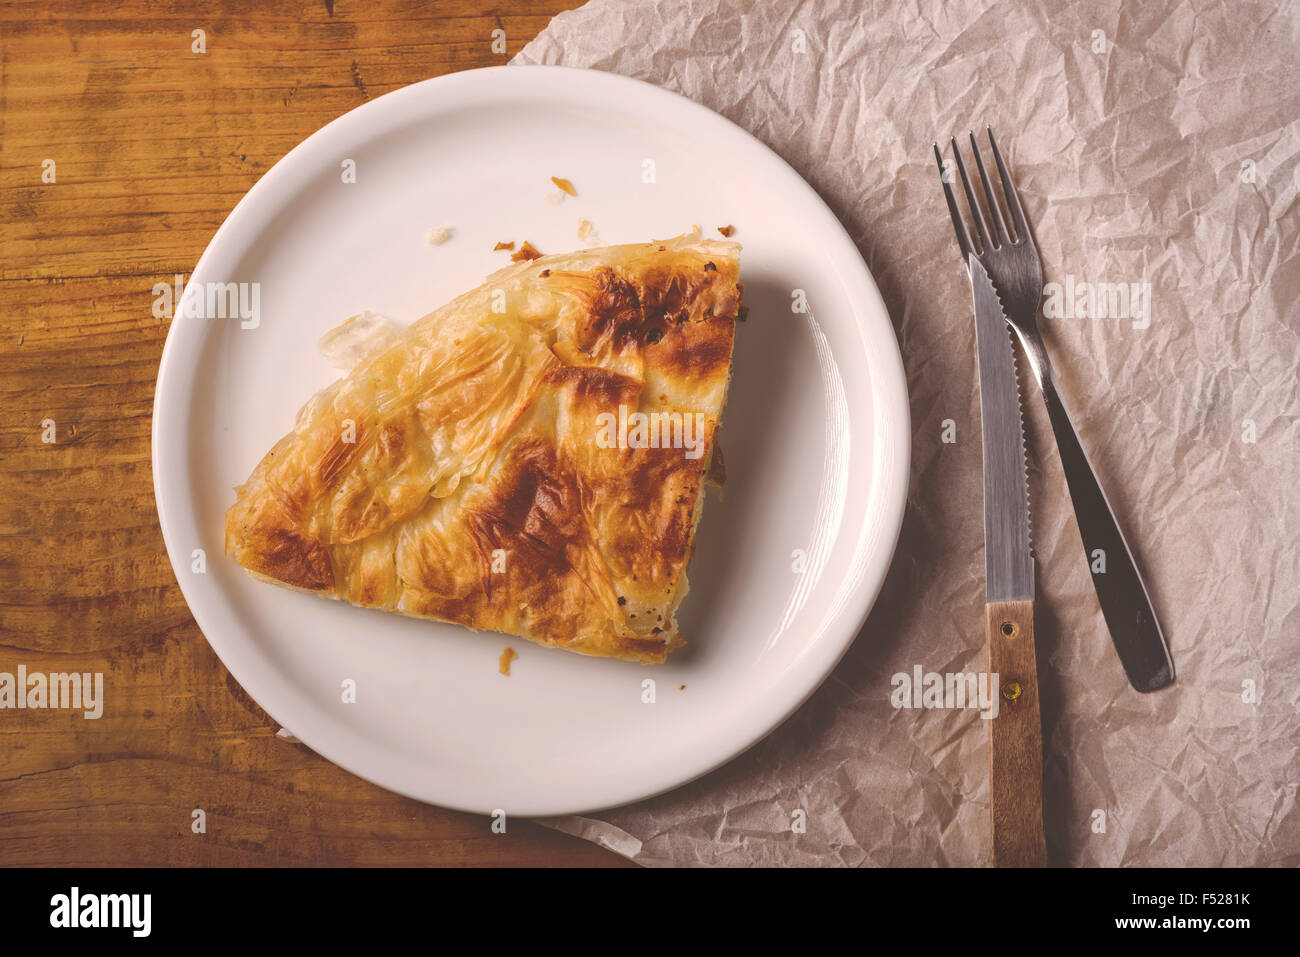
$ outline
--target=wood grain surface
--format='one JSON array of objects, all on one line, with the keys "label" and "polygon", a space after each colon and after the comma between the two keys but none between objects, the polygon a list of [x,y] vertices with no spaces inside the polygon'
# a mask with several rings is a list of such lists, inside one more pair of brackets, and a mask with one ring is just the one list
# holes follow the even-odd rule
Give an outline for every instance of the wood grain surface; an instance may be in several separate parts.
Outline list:
[{"label": "wood grain surface", "polygon": [[1041,713],[1034,625],[1034,603],[1030,601],[1002,601],[986,604],[988,675],[997,676],[998,686],[990,692],[997,695],[998,715],[988,721],[989,733],[991,864],[1000,867],[1045,867],[1046,858],[1043,810],[1043,763]]},{"label": "wood grain surface", "polygon": [[[108,705],[98,721],[68,711],[0,710],[0,865],[568,865],[624,863],[611,853],[528,822],[510,821],[506,835],[493,835],[486,819],[425,806],[372,786],[275,734],[277,727],[226,673],[189,615],[166,556],[154,508],[150,461],[151,404],[168,321],[152,316],[153,284],[189,272],[222,220],[264,171],[311,132],[373,97],[430,76],[506,62],[558,12],[578,2],[531,0],[493,6],[481,0],[428,3],[80,3],[0,4],[0,670],[104,672]],[[191,831],[193,809],[206,811],[207,833]],[[491,49],[495,29],[506,31],[506,53]],[[204,30],[206,52],[193,53],[193,30]],[[54,183],[42,179],[53,160]]]}]

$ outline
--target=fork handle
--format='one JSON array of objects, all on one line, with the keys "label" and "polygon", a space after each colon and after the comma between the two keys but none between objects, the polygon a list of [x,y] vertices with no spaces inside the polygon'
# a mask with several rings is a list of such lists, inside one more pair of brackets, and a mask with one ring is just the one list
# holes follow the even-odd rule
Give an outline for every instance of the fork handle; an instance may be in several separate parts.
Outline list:
[{"label": "fork handle", "polygon": [[1139,572],[1075,430],[1068,413],[1050,378],[1044,376],[1040,386],[1055,438],[1096,593],[1114,645],[1130,683],[1137,691],[1152,692],[1173,682],[1174,667]]},{"label": "fork handle", "polygon": [[992,864],[996,867],[1045,867],[1046,857],[1042,809],[1042,740],[1034,630],[1034,605],[1032,601],[1000,601],[986,604],[987,643],[990,681],[997,675],[997,687],[992,690],[999,711],[989,720],[990,790]]}]

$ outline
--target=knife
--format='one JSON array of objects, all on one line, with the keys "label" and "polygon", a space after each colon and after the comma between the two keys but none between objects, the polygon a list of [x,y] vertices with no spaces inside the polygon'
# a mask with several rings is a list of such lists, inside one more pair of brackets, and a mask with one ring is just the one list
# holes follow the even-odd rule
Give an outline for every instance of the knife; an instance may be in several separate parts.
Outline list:
[{"label": "knife", "polygon": [[1031,550],[1027,475],[1021,408],[1010,329],[996,290],[978,257],[968,256],[976,323],[982,433],[986,559],[986,633],[989,681],[998,697],[997,716],[990,718],[990,798],[993,866],[1003,867],[1044,867],[1046,859],[1042,812],[1042,740],[1034,630],[1034,566]]}]

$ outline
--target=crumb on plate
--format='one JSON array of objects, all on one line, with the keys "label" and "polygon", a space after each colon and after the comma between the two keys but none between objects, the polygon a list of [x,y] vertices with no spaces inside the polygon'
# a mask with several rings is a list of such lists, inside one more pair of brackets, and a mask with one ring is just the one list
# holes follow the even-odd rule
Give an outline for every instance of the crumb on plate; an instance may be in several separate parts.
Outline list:
[{"label": "crumb on plate", "polygon": [[518,657],[518,653],[513,648],[508,646],[502,652],[499,659],[499,674],[506,676],[510,676],[510,670],[512,661]]},{"label": "crumb on plate", "polygon": [[724,237],[729,238],[734,234],[735,230],[734,225],[726,225],[728,226],[717,227],[717,231]]},{"label": "crumb on plate", "polygon": [[552,176],[551,180],[555,185],[559,189],[570,196],[577,197],[577,193],[571,182],[568,179]]},{"label": "crumb on plate", "polygon": [[520,262],[533,260],[541,257],[541,253],[537,249],[533,247],[529,241],[525,240],[518,251],[514,252],[510,257],[512,262]]},{"label": "crumb on plate", "polygon": [[515,241],[506,242],[498,241],[492,251],[509,250],[514,250],[515,246]]},{"label": "crumb on plate", "polygon": [[450,227],[444,226],[430,229],[425,234],[424,239],[427,245],[440,245],[447,241],[450,237],[452,232]]},{"label": "crumb on plate", "polygon": [[581,219],[578,224],[577,231],[578,238],[589,248],[603,245],[602,241],[598,234],[596,229],[592,223],[586,219]]}]

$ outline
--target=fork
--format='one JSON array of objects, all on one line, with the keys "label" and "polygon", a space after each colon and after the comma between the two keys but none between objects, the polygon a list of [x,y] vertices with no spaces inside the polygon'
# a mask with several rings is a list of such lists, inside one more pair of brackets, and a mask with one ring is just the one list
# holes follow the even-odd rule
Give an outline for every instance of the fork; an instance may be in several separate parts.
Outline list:
[{"label": "fork", "polygon": [[1132,687],[1149,693],[1173,682],[1175,669],[1140,574],[1055,385],[1051,364],[1038,331],[1037,320],[1043,288],[1042,262],[1014,184],[990,127],[986,127],[1015,238],[1008,232],[1007,223],[989,179],[974,132],[970,132],[970,142],[994,232],[992,237],[973,189],[955,137],[950,144],[979,242],[976,247],[959,210],[937,142],[934,147],[947,203],[965,264],[973,254],[984,266],[1002,300],[1005,316],[1025,353],[1047,409],[1099,603],[1113,643]]}]

